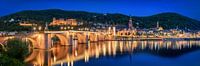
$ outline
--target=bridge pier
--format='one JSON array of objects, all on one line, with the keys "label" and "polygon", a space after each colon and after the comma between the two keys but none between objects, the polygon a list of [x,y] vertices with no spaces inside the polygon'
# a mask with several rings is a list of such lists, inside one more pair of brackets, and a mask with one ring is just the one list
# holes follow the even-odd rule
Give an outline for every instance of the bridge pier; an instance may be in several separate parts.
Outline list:
[{"label": "bridge pier", "polygon": [[97,41],[99,41],[99,35],[98,34],[96,35]]},{"label": "bridge pier", "polygon": [[98,36],[99,38],[98,34],[95,34],[95,41],[99,41],[98,38],[99,40]]},{"label": "bridge pier", "polygon": [[49,49],[53,46],[51,46],[52,44],[51,35],[47,33],[45,33],[44,36],[44,42],[45,46],[44,49]]},{"label": "bridge pier", "polygon": [[69,37],[68,41],[69,45],[73,45],[73,35],[69,35]]},{"label": "bridge pier", "polygon": [[44,52],[45,57],[44,55],[44,61],[43,59],[44,63],[44,66],[52,66],[51,63],[51,56],[52,56],[50,52],[51,51],[44,51],[45,53]]},{"label": "bridge pier", "polygon": [[87,43],[87,45],[90,41],[90,37],[88,31],[86,34],[86,39],[85,43]]}]

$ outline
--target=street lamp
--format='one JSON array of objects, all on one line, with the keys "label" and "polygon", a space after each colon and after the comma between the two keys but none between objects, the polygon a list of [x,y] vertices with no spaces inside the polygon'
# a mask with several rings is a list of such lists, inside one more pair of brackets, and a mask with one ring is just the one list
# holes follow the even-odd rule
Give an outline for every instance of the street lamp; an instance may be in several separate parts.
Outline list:
[{"label": "street lamp", "polygon": [[40,26],[39,25],[38,30],[42,30],[42,27]]},{"label": "street lamp", "polygon": [[73,29],[73,27],[70,28]]},{"label": "street lamp", "polygon": [[36,27],[33,27],[34,32],[36,29]]},{"label": "street lamp", "polygon": [[61,30],[63,30],[63,27],[60,27]]},{"label": "street lamp", "polygon": [[70,29],[70,26],[68,26],[68,29]]},{"label": "street lamp", "polygon": [[64,31],[65,30],[68,28],[64,27]]}]

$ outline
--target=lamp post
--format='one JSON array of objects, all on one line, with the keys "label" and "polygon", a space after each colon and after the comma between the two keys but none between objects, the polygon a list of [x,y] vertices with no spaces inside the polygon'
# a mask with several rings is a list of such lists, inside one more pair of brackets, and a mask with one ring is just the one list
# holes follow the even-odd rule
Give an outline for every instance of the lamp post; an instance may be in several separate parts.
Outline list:
[{"label": "lamp post", "polygon": [[39,25],[38,30],[41,31],[42,29],[41,25],[40,27]]},{"label": "lamp post", "polygon": [[36,27],[33,27],[33,30],[36,31]]},{"label": "lamp post", "polygon": [[63,27],[60,27],[61,30],[63,30]]}]

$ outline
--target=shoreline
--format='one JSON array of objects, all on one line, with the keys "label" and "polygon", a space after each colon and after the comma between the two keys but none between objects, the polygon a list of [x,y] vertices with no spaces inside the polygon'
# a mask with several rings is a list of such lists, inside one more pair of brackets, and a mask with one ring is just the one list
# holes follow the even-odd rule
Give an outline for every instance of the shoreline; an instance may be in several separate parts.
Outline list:
[{"label": "shoreline", "polygon": [[[200,40],[200,38],[116,38],[118,39],[108,40],[98,40],[101,41],[149,41],[147,40],[154,41],[183,41],[188,40],[186,41],[193,40]],[[90,41],[93,42],[95,41]]]}]

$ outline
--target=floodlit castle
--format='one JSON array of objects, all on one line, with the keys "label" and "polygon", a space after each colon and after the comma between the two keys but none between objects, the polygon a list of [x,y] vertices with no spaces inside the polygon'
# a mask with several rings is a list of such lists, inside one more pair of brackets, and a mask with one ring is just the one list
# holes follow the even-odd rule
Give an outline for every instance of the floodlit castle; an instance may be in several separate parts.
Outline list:
[{"label": "floodlit castle", "polygon": [[53,21],[48,25],[53,26],[59,26],[64,25],[77,26],[77,20],[75,19],[65,19],[61,18],[59,19],[53,18]]}]

